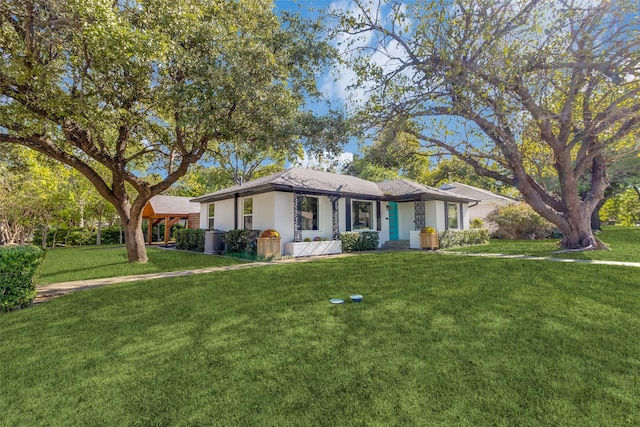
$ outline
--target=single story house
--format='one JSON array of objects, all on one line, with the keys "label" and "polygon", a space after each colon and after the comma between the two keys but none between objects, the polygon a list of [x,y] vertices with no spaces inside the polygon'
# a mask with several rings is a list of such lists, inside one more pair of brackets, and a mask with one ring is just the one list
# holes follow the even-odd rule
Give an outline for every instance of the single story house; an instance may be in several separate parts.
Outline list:
[{"label": "single story house", "polygon": [[469,203],[475,200],[446,191],[429,187],[407,180],[397,180],[374,183],[357,177],[301,168],[290,169],[196,198],[191,200],[200,204],[200,228],[226,231],[234,229],[276,229],[281,235],[283,254],[286,243],[318,238],[333,240],[338,240],[341,233],[348,231],[378,231],[380,246],[388,242],[403,241],[412,247],[419,247],[419,230],[427,225],[438,230],[469,228]]},{"label": "single story house", "polygon": [[496,226],[486,220],[488,214],[498,207],[517,202],[517,200],[512,198],[500,195],[484,189],[456,182],[452,182],[438,187],[442,190],[457,194],[459,196],[477,200],[477,202],[469,205],[469,220],[472,221],[477,218],[483,220],[483,227],[495,232]]}]

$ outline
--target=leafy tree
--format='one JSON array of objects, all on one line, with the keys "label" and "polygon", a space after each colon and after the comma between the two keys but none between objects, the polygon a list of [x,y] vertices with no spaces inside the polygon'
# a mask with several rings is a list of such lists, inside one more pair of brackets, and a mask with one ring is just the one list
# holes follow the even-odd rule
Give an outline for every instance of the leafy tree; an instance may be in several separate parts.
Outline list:
[{"label": "leafy tree", "polygon": [[400,123],[391,123],[379,132],[374,139],[371,145],[361,147],[362,156],[355,156],[353,160],[345,169],[346,173],[366,179],[376,181],[387,179],[396,179],[401,176],[422,182],[421,175],[430,168],[430,154],[422,148],[419,142],[407,129],[412,123],[406,122]]},{"label": "leafy tree", "polygon": [[[592,233],[590,221],[592,212],[604,197],[608,183],[606,165],[612,155],[622,157],[638,150],[638,124],[640,120],[640,34],[637,29],[638,3],[632,0],[593,2],[570,0],[556,2],[532,0],[518,2],[487,0],[426,1],[403,4],[394,1],[368,2],[354,0],[355,9],[334,13],[341,23],[339,30],[350,35],[344,52],[351,52],[360,87],[366,87],[370,95],[363,113],[364,121],[376,127],[402,120],[414,120],[418,127],[413,133],[425,147],[444,150],[471,164],[476,173],[515,186],[535,211],[558,227],[563,234],[562,247],[569,249],[602,248],[606,247]],[[552,172],[557,190],[549,189],[547,174],[538,174],[531,159],[538,157],[552,162],[537,164]],[[589,175],[588,187],[581,192],[580,182]]]},{"label": "leafy tree", "polygon": [[[267,0],[233,0],[222,2],[199,0],[155,0],[127,1],[81,0],[70,2],[50,0],[4,0],[0,6],[0,141],[23,145],[79,170],[117,211],[124,229],[129,261],[145,262],[147,258],[141,224],[142,208],[151,197],[166,190],[218,143],[235,140],[249,134],[262,136],[280,132],[284,123],[294,120],[304,99],[303,94],[314,87],[311,73],[329,50],[307,38],[309,31],[296,31],[297,21],[292,19],[286,28],[274,14],[272,2]],[[276,145],[297,151],[298,141],[292,136],[273,139],[255,138],[256,150]],[[159,176],[146,174],[149,169],[166,171]]]},{"label": "leafy tree", "polygon": [[71,195],[68,190],[68,185],[71,174],[71,170],[23,147],[2,146],[2,153],[0,157],[0,243],[8,244],[17,243],[23,244],[28,240],[37,226],[44,224],[45,230],[53,219],[60,216],[71,203]]},{"label": "leafy tree", "polygon": [[[623,198],[628,199],[630,195],[636,194],[640,199],[640,191],[637,190],[640,186],[640,155],[633,157],[627,157],[615,160],[610,164],[607,171],[610,184],[605,192],[605,196],[598,204],[594,210],[592,216],[592,228],[597,230],[601,229],[601,209],[609,200],[617,198]],[[606,217],[613,216],[621,216],[618,214],[610,214]],[[634,192],[629,192],[629,190],[635,190]],[[640,220],[638,217],[636,221]]]}]

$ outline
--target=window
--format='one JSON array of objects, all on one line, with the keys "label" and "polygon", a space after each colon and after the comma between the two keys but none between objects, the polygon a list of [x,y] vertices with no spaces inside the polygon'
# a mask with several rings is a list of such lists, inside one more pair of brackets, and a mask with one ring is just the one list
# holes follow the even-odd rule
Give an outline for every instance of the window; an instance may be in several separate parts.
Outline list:
[{"label": "window", "polygon": [[302,198],[301,219],[301,230],[318,230],[318,204],[319,202],[317,197],[311,197],[305,196]]},{"label": "window", "polygon": [[244,229],[252,229],[253,225],[252,217],[253,213],[253,199],[250,197],[244,198],[243,203],[243,219]]},{"label": "window", "polygon": [[215,204],[211,202],[208,206],[208,229],[212,230],[213,228],[214,230],[214,222]]},{"label": "window", "polygon": [[459,227],[458,204],[448,203],[447,204],[447,213],[448,229],[458,229]]},{"label": "window", "polygon": [[373,216],[373,202],[353,201],[352,204],[352,230],[373,230],[373,224],[372,220]]}]

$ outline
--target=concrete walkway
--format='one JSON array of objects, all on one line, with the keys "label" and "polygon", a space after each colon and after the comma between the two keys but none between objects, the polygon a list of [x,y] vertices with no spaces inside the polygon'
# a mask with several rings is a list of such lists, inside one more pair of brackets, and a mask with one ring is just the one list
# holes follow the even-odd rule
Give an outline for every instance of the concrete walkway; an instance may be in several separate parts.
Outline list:
[{"label": "concrete walkway", "polygon": [[616,261],[596,260],[574,259],[559,258],[522,255],[496,254],[488,253],[471,253],[457,252],[439,251],[439,253],[447,255],[469,256],[474,257],[504,258],[507,259],[517,259],[534,260],[558,262],[571,263],[618,266],[631,267],[640,268],[640,262],[626,262]]},{"label": "concrete walkway", "polygon": [[[118,277],[64,282],[37,286],[38,295],[35,302],[42,302],[57,296],[72,292],[106,286],[113,284],[175,277],[179,277],[223,271],[227,271],[278,265],[290,263],[309,262],[324,259],[358,255],[353,253],[344,253],[342,254],[311,257],[281,259],[269,262],[251,262],[220,267],[214,267],[180,271],[175,271]],[[481,253],[470,253],[439,251],[435,252],[425,251],[424,254],[437,254],[457,256],[485,257],[496,258],[532,260],[587,264],[620,266],[640,268],[640,262],[627,262],[592,260],[555,258],[534,256]],[[375,251],[366,251],[370,253]]]},{"label": "concrete walkway", "polygon": [[95,288],[107,286],[112,284],[159,279],[164,278],[179,277],[217,272],[278,265],[291,263],[308,262],[323,259],[350,256],[354,254],[348,253],[313,257],[295,258],[288,258],[266,262],[250,262],[219,267],[213,267],[197,269],[154,273],[107,278],[91,279],[75,281],[62,282],[37,286],[38,295],[36,301],[47,300],[53,297],[63,295],[71,292]]}]

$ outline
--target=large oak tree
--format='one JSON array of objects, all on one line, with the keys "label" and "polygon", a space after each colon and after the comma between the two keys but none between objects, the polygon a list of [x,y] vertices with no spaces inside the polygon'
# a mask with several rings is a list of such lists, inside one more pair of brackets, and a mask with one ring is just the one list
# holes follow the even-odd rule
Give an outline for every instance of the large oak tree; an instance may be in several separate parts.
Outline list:
[{"label": "large oak tree", "polygon": [[[23,145],[79,170],[117,211],[123,225],[129,260],[143,262],[147,259],[141,227],[141,213],[146,202],[153,196],[166,190],[209,150],[215,150],[217,143],[233,140],[250,129],[260,128],[264,134],[295,118],[304,99],[304,90],[313,87],[309,73],[322,57],[323,50],[315,48],[305,34],[284,26],[273,12],[273,2],[266,0],[238,0],[218,1],[196,0],[3,0],[0,6],[0,142]],[[293,136],[277,139],[278,148],[298,149],[298,141]],[[255,144],[274,145],[267,137]]]},{"label": "large oak tree", "polygon": [[[608,161],[638,150],[638,126],[640,119],[640,34],[638,30],[639,3],[634,0],[605,1],[567,0],[467,0],[406,2],[355,0],[352,10],[333,11],[340,23],[344,50],[352,56],[358,87],[367,89],[370,98],[363,111],[369,125],[383,127],[389,123],[411,119],[416,126],[415,135],[426,147],[451,153],[471,165],[478,174],[495,179],[516,187],[533,209],[560,229],[563,234],[562,247],[569,249],[605,247],[592,233],[590,220],[592,212],[604,197],[608,182],[606,170]],[[551,174],[558,183],[552,187],[544,184],[533,166],[536,155],[551,160],[545,179]],[[580,184],[586,176],[589,182],[586,189]]]}]

